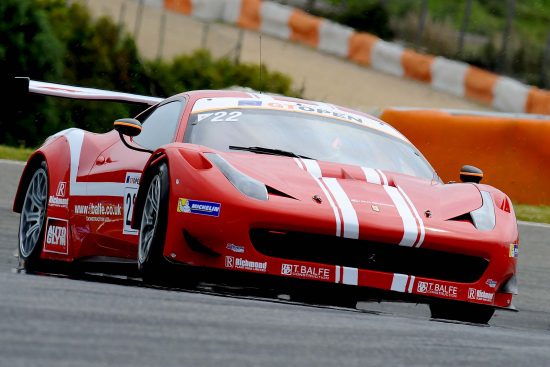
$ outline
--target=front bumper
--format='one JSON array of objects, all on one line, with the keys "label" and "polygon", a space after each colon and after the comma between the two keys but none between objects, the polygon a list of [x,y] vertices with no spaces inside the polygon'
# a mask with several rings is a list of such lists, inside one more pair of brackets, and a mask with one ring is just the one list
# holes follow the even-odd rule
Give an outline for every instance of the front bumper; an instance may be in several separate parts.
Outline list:
[{"label": "front bumper", "polygon": [[[381,241],[384,229],[372,228],[374,241],[370,240],[368,231],[363,231],[360,240],[352,240],[334,237],[333,232],[334,221],[320,212],[310,211],[310,205],[285,198],[272,198],[267,202],[225,196],[225,200],[219,200],[221,208],[219,217],[214,217],[176,212],[177,199],[170,200],[171,219],[169,223],[164,255],[173,261],[195,266],[270,275],[281,277],[376,289],[419,298],[434,298],[474,303],[512,310],[512,292],[504,286],[515,273],[517,259],[511,255],[510,241],[493,240],[484,244],[479,238],[473,239],[466,238],[461,232],[444,231],[445,236],[437,237],[437,233],[426,233],[426,240],[421,248],[404,247]],[[332,246],[323,246],[321,239],[333,238]],[[282,239],[277,246],[277,235]],[[356,252],[349,251],[356,245]],[[305,239],[301,247],[299,239]]]}]

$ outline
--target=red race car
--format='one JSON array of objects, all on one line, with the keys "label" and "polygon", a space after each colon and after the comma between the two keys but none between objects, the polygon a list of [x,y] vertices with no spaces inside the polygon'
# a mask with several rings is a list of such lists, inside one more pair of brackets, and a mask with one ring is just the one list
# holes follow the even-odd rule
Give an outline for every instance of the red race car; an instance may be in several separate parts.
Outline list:
[{"label": "red race car", "polygon": [[162,99],[30,81],[30,92],[77,98],[100,99],[140,102],[152,105],[134,119],[115,120],[113,132],[97,134],[74,128],[53,135],[28,159],[14,202],[14,211],[21,213],[19,236],[20,257],[28,270],[45,259],[73,263],[94,259],[121,259],[135,261],[145,280],[156,278],[172,264],[185,264],[193,267],[259,274],[266,278],[292,278],[297,286],[323,283],[357,297],[370,289],[391,297],[429,303],[433,317],[487,323],[497,308],[513,310],[512,295],[517,294],[516,269],[519,241],[516,220],[510,199],[504,193],[488,185],[479,184],[483,173],[474,167],[464,166],[460,175],[464,183],[443,183],[423,156],[402,134],[381,120],[363,113],[326,103],[239,91],[193,91]]}]

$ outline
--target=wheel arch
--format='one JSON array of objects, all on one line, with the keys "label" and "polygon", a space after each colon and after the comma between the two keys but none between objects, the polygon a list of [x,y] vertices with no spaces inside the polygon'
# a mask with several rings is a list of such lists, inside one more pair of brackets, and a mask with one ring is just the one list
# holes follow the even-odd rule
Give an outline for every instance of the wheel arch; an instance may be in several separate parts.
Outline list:
[{"label": "wheel arch", "polygon": [[20,178],[16,194],[14,199],[13,208],[13,212],[21,213],[24,197],[25,197],[26,189],[33,175],[35,170],[39,167],[42,161],[46,161],[46,164],[48,164],[48,160],[45,153],[39,150],[33,153],[27,162]]},{"label": "wheel arch", "polygon": [[145,167],[141,176],[138,192],[135,203],[134,210],[132,217],[132,222],[131,226],[135,229],[140,229],[142,213],[147,193],[148,186],[154,176],[154,173],[157,167],[164,163],[168,165],[169,161],[168,156],[164,150],[158,150],[152,154],[147,163]]},{"label": "wheel arch", "polygon": [[19,182],[13,205],[13,211],[19,213],[21,212],[23,201],[27,187],[34,172],[41,162],[45,161],[48,167],[48,179],[49,191],[48,195],[50,195],[51,189],[52,177],[66,177],[69,175],[71,162],[69,144],[67,140],[62,134],[55,138],[47,141],[42,147],[35,151],[27,161]]}]

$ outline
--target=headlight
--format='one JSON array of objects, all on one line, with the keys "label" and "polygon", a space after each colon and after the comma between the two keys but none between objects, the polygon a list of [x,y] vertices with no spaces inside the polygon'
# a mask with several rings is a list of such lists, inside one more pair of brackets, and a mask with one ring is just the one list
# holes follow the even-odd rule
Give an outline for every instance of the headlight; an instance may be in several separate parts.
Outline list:
[{"label": "headlight", "polygon": [[268,195],[266,185],[246,175],[238,170],[223,158],[217,154],[213,153],[204,153],[207,157],[225,176],[233,185],[236,189],[245,195],[258,200],[268,200]]},{"label": "headlight", "polygon": [[495,218],[494,204],[490,193],[486,191],[481,191],[481,194],[483,203],[480,208],[475,210],[470,213],[475,227],[481,231],[488,231],[492,230],[495,226],[496,219]]}]

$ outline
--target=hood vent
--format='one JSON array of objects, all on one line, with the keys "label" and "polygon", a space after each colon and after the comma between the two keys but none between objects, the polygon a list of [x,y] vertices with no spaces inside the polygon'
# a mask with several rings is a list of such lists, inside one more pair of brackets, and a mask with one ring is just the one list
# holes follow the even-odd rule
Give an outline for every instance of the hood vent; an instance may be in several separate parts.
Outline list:
[{"label": "hood vent", "polygon": [[468,222],[474,225],[473,220],[470,214],[471,213],[466,213],[449,219],[447,220],[453,221],[464,222]]},{"label": "hood vent", "polygon": [[276,189],[268,185],[266,185],[267,191],[269,195],[277,196],[282,197],[298,200],[298,199],[294,197]]}]

